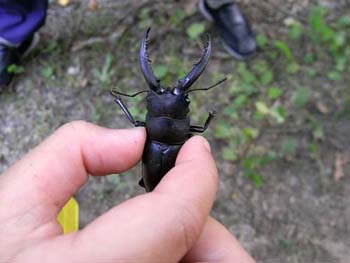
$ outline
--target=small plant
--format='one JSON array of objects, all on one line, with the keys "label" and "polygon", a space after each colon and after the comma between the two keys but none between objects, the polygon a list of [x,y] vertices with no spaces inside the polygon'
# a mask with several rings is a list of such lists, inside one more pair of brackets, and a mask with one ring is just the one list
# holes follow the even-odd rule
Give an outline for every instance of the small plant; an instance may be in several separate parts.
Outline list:
[{"label": "small plant", "polygon": [[94,69],[94,74],[95,76],[99,81],[104,89],[108,89],[110,88],[109,86],[112,82],[112,76],[116,74],[116,72],[114,68],[113,67],[114,60],[113,55],[109,53],[106,56],[104,64],[101,70]]},{"label": "small plant", "polygon": [[294,92],[292,99],[292,101],[295,107],[300,108],[304,108],[308,101],[309,101],[310,93],[309,89],[304,87],[302,87],[298,89]]},{"label": "small plant", "polygon": [[205,29],[205,24],[203,23],[193,23],[187,28],[186,32],[188,36],[192,39],[197,39],[200,35],[204,33]]},{"label": "small plant", "polygon": [[299,40],[301,37],[303,33],[303,28],[302,24],[298,21],[293,19],[290,19],[287,24],[288,28],[288,37],[293,40]]},{"label": "small plant", "polygon": [[46,78],[48,79],[52,77],[54,74],[54,69],[53,67],[48,65],[48,66],[43,67],[41,70],[41,75]]},{"label": "small plant", "polygon": [[13,74],[20,74],[24,72],[25,71],[24,67],[19,65],[13,64],[9,65],[7,68],[7,72]]}]

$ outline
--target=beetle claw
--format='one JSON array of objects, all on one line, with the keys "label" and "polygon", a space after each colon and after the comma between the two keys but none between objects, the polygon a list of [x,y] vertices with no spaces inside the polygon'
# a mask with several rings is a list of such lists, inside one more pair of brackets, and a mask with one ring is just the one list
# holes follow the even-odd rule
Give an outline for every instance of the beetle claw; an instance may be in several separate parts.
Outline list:
[{"label": "beetle claw", "polygon": [[141,43],[141,45],[139,53],[139,61],[142,73],[151,90],[155,91],[157,92],[160,88],[160,80],[157,79],[154,74],[152,68],[150,64],[150,60],[148,54],[148,37],[150,30],[150,28],[148,28]]}]

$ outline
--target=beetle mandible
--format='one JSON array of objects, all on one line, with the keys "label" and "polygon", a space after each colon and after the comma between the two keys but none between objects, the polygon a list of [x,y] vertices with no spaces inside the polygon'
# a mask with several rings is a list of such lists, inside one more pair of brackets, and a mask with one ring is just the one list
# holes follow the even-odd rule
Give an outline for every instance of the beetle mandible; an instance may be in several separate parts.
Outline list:
[{"label": "beetle mandible", "polygon": [[[184,78],[180,79],[175,87],[162,87],[159,80],[155,77],[151,67],[147,49],[150,27],[146,32],[141,43],[139,54],[139,60],[142,73],[150,89],[130,95],[111,90],[111,94],[128,119],[135,127],[142,126],[146,128],[147,134],[146,142],[142,158],[143,166],[143,175],[139,184],[148,192],[153,190],[163,177],[175,164],[176,158],[179,151],[183,144],[191,137],[192,133],[203,133],[208,127],[216,112],[209,112],[208,116],[203,126],[196,126],[190,125],[190,119],[188,115],[190,100],[188,96],[189,92],[200,90],[208,90],[218,85],[226,80],[226,78],[207,88],[203,88],[188,90],[192,85],[200,76],[208,63],[211,52],[211,42],[209,34],[202,56],[199,61],[194,65],[192,69]],[[121,96],[134,97],[145,92],[149,93],[146,98],[147,104],[147,112],[145,122],[135,120],[121,99]]]}]

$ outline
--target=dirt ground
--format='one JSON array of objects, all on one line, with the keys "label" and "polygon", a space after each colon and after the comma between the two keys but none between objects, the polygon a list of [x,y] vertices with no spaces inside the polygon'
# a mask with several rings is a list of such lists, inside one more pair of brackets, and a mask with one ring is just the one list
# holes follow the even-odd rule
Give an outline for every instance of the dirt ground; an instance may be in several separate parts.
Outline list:
[{"label": "dirt ground", "polygon": [[[261,135],[254,141],[255,145],[271,149],[277,148],[280,141],[291,136],[299,143],[292,153],[258,168],[264,183],[257,188],[244,173],[241,163],[237,161],[225,161],[220,151],[226,141],[217,137],[215,133],[220,121],[220,113],[228,103],[224,89],[219,89],[214,92],[193,96],[191,106],[194,122],[201,123],[207,111],[214,107],[219,113],[216,121],[205,135],[211,143],[220,173],[220,188],[211,214],[224,224],[242,243],[258,262],[284,262],[288,263],[305,262],[350,262],[350,197],[350,173],[348,160],[350,155],[349,70],[341,81],[335,82],[324,77],[331,62],[325,57],[312,64],[319,74],[314,78],[310,78],[303,64],[297,75],[284,75],[281,63],[282,59],[272,60],[266,59],[274,72],[273,82],[283,89],[283,102],[288,109],[286,121],[280,125],[257,122],[248,113],[254,106],[247,106],[238,119],[231,122],[239,127],[245,122],[258,127]],[[17,77],[11,87],[0,95],[0,173],[65,122],[81,119],[112,128],[125,128],[131,126],[107,92],[112,87],[129,93],[145,89],[145,84],[138,67],[137,54],[141,37],[148,25],[152,25],[150,52],[154,64],[171,64],[173,57],[180,57],[180,66],[189,69],[201,53],[201,38],[193,40],[185,33],[189,25],[197,21],[204,22],[196,7],[196,1],[126,1],[98,0],[98,9],[89,8],[87,0],[73,1],[65,8],[51,1],[46,26],[40,31],[41,42],[24,63],[24,72]],[[286,19],[294,18],[304,24],[313,7],[323,5],[329,12],[328,20],[332,20],[348,12],[350,5],[348,0],[291,0],[287,1],[277,0],[262,1],[244,0],[240,5],[251,21],[257,35],[264,34],[269,39],[286,39]],[[126,199],[144,192],[138,185],[141,169],[140,164],[128,173],[100,178],[90,178],[88,184],[77,193],[76,197],[80,204],[80,223],[82,227],[102,213]],[[222,49],[218,34],[210,23],[205,21],[205,29],[213,35],[213,55],[206,72],[198,82],[198,86],[211,84],[218,73],[236,75],[237,63]],[[307,86],[310,90],[310,100],[303,109],[288,108],[288,101],[295,86]],[[308,147],[313,139],[306,119],[310,117],[323,127],[321,140],[317,140],[318,151],[316,157],[310,154]],[[307,51],[318,48],[302,39],[290,44],[296,60],[303,58]],[[260,48],[257,55],[247,62],[248,68],[268,56],[266,49]],[[141,117],[145,111],[137,111],[145,106],[143,101],[128,102],[136,116]],[[184,10],[185,17],[178,20],[171,15],[178,9]]]}]

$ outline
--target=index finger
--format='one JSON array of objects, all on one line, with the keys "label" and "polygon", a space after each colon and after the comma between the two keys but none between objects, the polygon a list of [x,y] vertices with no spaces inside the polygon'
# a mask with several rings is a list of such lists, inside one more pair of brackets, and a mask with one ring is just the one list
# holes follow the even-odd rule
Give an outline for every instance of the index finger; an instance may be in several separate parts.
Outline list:
[{"label": "index finger", "polygon": [[[137,128],[121,130],[116,130],[104,128],[82,121],[76,121],[64,125],[22,159],[7,170],[0,178],[1,197],[0,202],[0,214],[9,216],[41,206],[49,207],[53,210],[52,217],[87,180],[88,174],[101,175],[120,172],[128,169],[136,164],[141,158],[146,135],[144,128]],[[11,209],[7,208],[11,205]]]}]

